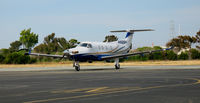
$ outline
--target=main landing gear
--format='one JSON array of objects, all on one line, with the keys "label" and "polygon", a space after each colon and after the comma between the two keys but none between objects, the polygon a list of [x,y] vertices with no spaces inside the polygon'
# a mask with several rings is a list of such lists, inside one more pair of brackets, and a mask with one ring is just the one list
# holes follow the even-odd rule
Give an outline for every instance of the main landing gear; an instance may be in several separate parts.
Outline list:
[{"label": "main landing gear", "polygon": [[[79,61],[74,61],[73,64],[73,68],[74,66],[76,71],[80,71],[80,68]],[[120,69],[119,58],[116,58],[115,61],[115,69]]]},{"label": "main landing gear", "polygon": [[115,61],[115,69],[120,69],[119,58],[116,58]]},{"label": "main landing gear", "polygon": [[80,68],[79,61],[74,61],[73,66],[73,68],[74,66],[76,71],[80,71]]}]

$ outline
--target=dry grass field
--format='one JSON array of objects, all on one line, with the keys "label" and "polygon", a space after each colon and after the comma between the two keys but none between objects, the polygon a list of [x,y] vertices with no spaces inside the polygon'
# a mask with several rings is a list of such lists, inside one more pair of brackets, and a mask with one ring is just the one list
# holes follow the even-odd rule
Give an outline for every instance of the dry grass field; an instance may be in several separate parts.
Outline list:
[{"label": "dry grass field", "polygon": [[[126,62],[120,63],[122,67],[123,66],[143,66],[160,65],[200,65],[200,60],[187,60],[183,61],[142,61]],[[0,64],[0,68],[15,68],[32,67],[57,67],[68,66],[72,66],[72,61],[68,61],[64,62],[46,62],[42,63],[30,64]],[[113,64],[114,63],[98,62],[94,62],[92,63],[80,63],[81,66],[112,66]]]}]

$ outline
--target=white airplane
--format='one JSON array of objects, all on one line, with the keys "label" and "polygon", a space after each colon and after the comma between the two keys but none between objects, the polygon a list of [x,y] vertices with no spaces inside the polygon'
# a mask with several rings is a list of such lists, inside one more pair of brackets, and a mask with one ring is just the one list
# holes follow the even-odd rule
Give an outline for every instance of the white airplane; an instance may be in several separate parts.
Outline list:
[{"label": "white airplane", "polygon": [[101,61],[114,59],[115,61],[115,67],[116,69],[120,69],[119,58],[122,58],[135,55],[142,55],[146,53],[150,53],[159,51],[163,51],[172,49],[173,48],[162,49],[153,51],[149,51],[133,53],[129,53],[132,47],[132,40],[134,32],[149,31],[154,31],[151,29],[145,29],[141,30],[128,30],[110,31],[113,32],[127,32],[125,39],[112,42],[82,42],[77,46],[74,48],[70,48],[72,49],[65,50],[63,55],[54,55],[46,54],[32,53],[30,52],[25,54],[29,55],[42,56],[58,58],[64,58],[75,61],[73,63],[73,67],[75,67],[75,70],[79,71],[80,69],[80,67],[79,62],[87,62],[91,63],[93,61]]}]

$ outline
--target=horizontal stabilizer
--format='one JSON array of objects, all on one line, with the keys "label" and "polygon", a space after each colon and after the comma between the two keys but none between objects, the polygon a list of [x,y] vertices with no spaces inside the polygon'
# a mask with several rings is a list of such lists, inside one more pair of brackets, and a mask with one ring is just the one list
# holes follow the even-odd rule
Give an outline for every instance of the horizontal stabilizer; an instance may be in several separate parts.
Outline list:
[{"label": "horizontal stabilizer", "polygon": [[136,32],[149,31],[155,31],[152,29],[140,29],[136,30],[132,29],[134,30],[123,30],[111,31],[109,32],[128,32],[132,33]]}]

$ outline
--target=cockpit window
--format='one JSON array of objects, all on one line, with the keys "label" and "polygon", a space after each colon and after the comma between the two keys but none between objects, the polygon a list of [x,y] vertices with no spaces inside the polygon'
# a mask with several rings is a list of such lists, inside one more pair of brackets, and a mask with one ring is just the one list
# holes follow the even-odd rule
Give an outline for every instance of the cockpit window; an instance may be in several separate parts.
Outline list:
[{"label": "cockpit window", "polygon": [[87,43],[82,43],[78,46],[83,47],[87,47]]},{"label": "cockpit window", "polygon": [[78,46],[83,47],[92,48],[92,45],[88,43],[82,43]]}]

